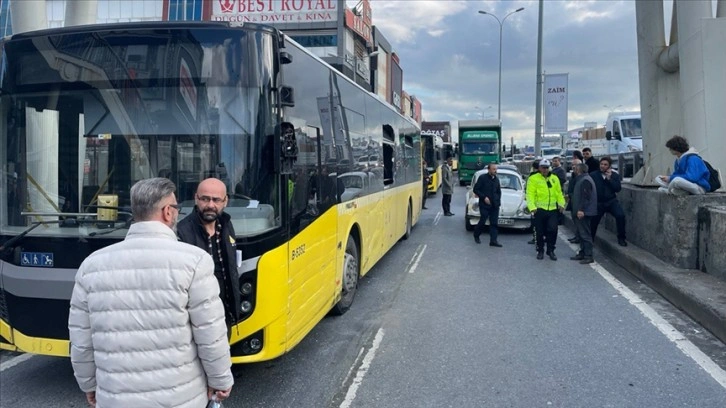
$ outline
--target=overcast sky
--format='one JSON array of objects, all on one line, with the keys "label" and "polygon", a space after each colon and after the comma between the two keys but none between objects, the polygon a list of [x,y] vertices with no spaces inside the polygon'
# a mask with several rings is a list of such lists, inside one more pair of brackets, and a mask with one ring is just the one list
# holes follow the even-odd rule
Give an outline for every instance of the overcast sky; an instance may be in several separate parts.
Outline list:
[{"label": "overcast sky", "polygon": [[[524,6],[523,11],[510,15],[503,24],[502,69],[502,109],[503,135],[507,146],[512,136],[518,146],[534,145],[538,22],[539,1],[465,1],[372,0],[373,22],[383,33],[399,56],[403,70],[404,90],[418,98],[422,104],[423,119],[427,121],[455,121],[464,119],[497,118],[498,83],[499,25],[493,17],[479,14],[478,10],[488,11],[501,19],[510,12]],[[583,126],[584,122],[604,123],[609,110],[639,110],[638,71],[635,14],[635,3],[631,0],[570,1],[544,0],[542,68],[544,74],[569,73],[569,91],[568,128],[572,129]]]}]

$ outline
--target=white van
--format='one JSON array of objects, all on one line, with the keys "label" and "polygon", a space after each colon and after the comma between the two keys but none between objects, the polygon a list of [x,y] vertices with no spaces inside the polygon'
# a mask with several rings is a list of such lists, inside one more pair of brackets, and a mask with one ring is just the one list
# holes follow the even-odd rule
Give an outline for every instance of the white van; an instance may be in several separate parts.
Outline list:
[{"label": "white van", "polygon": [[606,123],[606,131],[605,135],[607,140],[616,140],[621,142],[618,147],[616,152],[610,153],[624,153],[636,151],[642,151],[642,137],[641,116],[640,112],[611,112],[608,116]]}]

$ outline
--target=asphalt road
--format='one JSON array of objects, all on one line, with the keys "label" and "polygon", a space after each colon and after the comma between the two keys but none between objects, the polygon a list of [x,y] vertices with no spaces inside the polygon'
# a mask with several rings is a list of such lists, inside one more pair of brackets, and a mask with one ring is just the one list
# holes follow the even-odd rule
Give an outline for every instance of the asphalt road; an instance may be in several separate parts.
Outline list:
[{"label": "asphalt road", "polygon": [[[582,265],[567,259],[575,253],[561,238],[557,251],[559,261],[537,260],[527,233],[504,231],[499,234],[503,248],[488,247],[485,235],[480,246],[463,227],[464,187],[456,187],[452,207],[456,217],[442,217],[439,194],[429,198],[422,218],[409,240],[400,242],[361,282],[353,308],[345,316],[325,318],[291,353],[273,361],[236,367],[237,381],[226,407],[309,407],[314,408],[387,407],[726,407],[726,346],[608,259],[599,258],[594,266]],[[27,358],[5,353],[0,355],[0,407],[84,407],[85,399],[75,383],[68,360],[37,356]]]}]

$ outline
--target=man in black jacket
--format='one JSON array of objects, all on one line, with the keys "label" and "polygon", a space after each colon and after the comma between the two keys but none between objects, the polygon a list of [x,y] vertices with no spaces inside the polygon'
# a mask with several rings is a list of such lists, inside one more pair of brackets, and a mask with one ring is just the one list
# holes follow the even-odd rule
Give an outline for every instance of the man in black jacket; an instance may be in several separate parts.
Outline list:
[{"label": "man in black jacket", "polygon": [[584,163],[587,164],[589,173],[595,172],[599,170],[599,164],[598,160],[594,157],[590,148],[586,147],[582,149],[582,154],[584,159]]},{"label": "man in black jacket", "polygon": [[606,156],[600,159],[599,166],[599,171],[590,173],[596,187],[598,200],[598,208],[597,215],[592,218],[591,229],[593,240],[596,235],[597,229],[600,222],[605,213],[609,213],[616,219],[617,235],[619,246],[627,246],[625,231],[625,215],[616,195],[621,189],[621,180],[619,174],[612,171],[611,166],[612,161],[610,157]]},{"label": "man in black jacket", "polygon": [[473,189],[474,194],[478,195],[479,201],[480,219],[474,230],[474,237],[476,244],[481,243],[479,238],[486,223],[487,219],[489,220],[490,246],[497,247],[503,247],[498,243],[497,236],[498,231],[497,229],[499,209],[501,204],[501,188],[499,180],[496,175],[497,167],[497,163],[490,163],[487,168],[488,172],[479,177]]},{"label": "man in black jacket", "polygon": [[207,178],[200,183],[195,194],[195,205],[193,212],[180,221],[177,226],[177,234],[180,241],[196,246],[210,253],[214,261],[215,267],[214,273],[220,287],[220,297],[225,307],[225,317],[229,328],[239,320],[239,307],[240,301],[239,278],[236,256],[236,245],[235,232],[229,215],[223,211],[228,202],[226,187],[222,181],[214,178]]}]

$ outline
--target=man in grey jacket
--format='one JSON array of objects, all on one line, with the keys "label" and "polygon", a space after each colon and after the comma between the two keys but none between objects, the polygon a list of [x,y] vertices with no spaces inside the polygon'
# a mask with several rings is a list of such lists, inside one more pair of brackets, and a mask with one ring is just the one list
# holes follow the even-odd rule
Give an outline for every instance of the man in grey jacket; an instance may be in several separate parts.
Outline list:
[{"label": "man in grey jacket", "polygon": [[450,208],[451,200],[453,192],[454,184],[453,170],[452,169],[453,160],[450,156],[442,167],[442,207],[445,216],[454,216],[455,214],[451,212]]},{"label": "man in grey jacket", "polygon": [[580,241],[580,250],[578,254],[569,259],[580,261],[581,264],[586,264],[593,263],[593,238],[591,232],[591,219],[598,214],[598,205],[596,185],[591,176],[587,173],[588,167],[584,162],[573,166],[574,176],[574,185],[572,199],[572,211],[575,216],[573,219]]},{"label": "man in grey jacket", "polygon": [[153,178],[137,182],[131,189],[131,207],[135,222],[129,229],[125,240],[94,252],[81,265],[77,273],[71,303],[69,322],[71,360],[76,379],[90,404],[99,408],[157,406],[188,408],[203,407],[214,394],[221,401],[229,396],[233,383],[230,354],[224,311],[219,295],[219,287],[214,276],[214,264],[209,254],[203,250],[178,241],[174,230],[179,213],[174,184],[166,178]]}]

